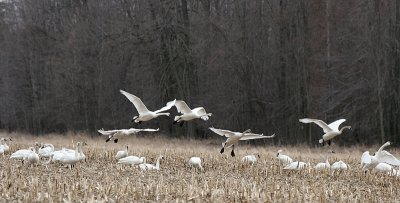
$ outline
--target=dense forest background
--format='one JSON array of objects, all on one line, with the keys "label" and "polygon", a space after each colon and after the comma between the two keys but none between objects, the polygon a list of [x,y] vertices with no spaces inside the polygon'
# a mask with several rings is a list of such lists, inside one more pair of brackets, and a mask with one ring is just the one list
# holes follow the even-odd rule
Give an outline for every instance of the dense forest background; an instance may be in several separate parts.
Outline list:
[{"label": "dense forest background", "polygon": [[[206,128],[213,127],[241,131],[251,128],[255,132],[262,132],[267,135],[276,133],[277,137],[264,143],[285,144],[308,143],[314,145],[323,133],[317,125],[299,123],[298,119],[305,117],[318,118],[331,122],[340,118],[346,118],[344,125],[351,125],[353,130],[347,131],[337,140],[339,144],[374,144],[388,140],[399,143],[400,117],[400,1],[360,0],[295,0],[67,0],[3,0],[0,4],[0,129],[41,134],[51,132],[82,131],[93,133],[99,128],[160,127],[162,133],[173,137],[205,138],[215,136]],[[119,93],[119,88],[141,97],[150,110],[155,110],[174,98],[185,100],[192,107],[203,106],[214,115],[208,121],[197,120],[181,127],[172,125],[173,118],[161,117],[138,126],[129,122],[137,112],[129,101]],[[170,113],[177,114],[174,107]]]}]

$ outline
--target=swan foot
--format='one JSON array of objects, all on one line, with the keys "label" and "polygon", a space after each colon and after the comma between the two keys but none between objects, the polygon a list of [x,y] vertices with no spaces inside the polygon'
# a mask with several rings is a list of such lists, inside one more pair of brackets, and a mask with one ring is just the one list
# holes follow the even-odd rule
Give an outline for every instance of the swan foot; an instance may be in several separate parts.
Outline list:
[{"label": "swan foot", "polygon": [[114,143],[118,143],[118,139],[116,139],[115,138]]},{"label": "swan foot", "polygon": [[235,157],[235,154],[233,149],[232,148],[231,155],[233,157]]},{"label": "swan foot", "polygon": [[109,142],[110,140],[110,138],[108,138],[108,140],[107,138],[105,142]]},{"label": "swan foot", "polygon": [[224,151],[224,146],[220,151],[221,155]]},{"label": "swan foot", "polygon": [[328,140],[327,142],[330,147],[331,145],[331,140]]}]

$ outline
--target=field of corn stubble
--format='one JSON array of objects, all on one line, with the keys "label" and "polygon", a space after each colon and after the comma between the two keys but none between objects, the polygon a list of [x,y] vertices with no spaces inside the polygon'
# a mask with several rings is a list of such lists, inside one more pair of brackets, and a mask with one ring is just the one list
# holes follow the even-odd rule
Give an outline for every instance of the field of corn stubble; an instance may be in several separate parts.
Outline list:
[{"label": "field of corn stubble", "polygon": [[[255,147],[243,143],[236,148],[236,157],[229,157],[230,148],[223,156],[219,152],[221,144],[217,140],[194,141],[171,139],[144,138],[144,136],[129,137],[117,143],[105,143],[104,139],[87,137],[83,135],[51,135],[40,137],[33,137],[26,135],[0,133],[0,137],[12,137],[11,152],[31,146],[35,141],[40,142],[53,143],[57,149],[64,147],[72,147],[74,142],[84,141],[88,144],[83,150],[86,155],[86,162],[81,162],[71,169],[54,164],[32,166],[24,165],[21,162],[9,159],[9,153],[0,158],[0,202],[77,202],[81,201],[90,202],[142,202],[146,201],[165,202],[175,201],[180,202],[342,202],[400,202],[400,178],[381,174],[366,174],[360,169],[359,165],[361,155],[364,150],[376,151],[377,147],[335,148],[336,153],[330,159],[331,163],[337,160],[343,160],[351,166],[350,170],[332,174],[330,171],[318,172],[313,170],[293,171],[284,171],[275,158],[277,150],[282,149],[295,160],[310,162],[312,166],[325,160],[326,148],[288,147]],[[118,166],[114,157],[117,150],[123,149],[124,144],[130,145],[129,154],[145,156],[148,163],[154,163],[158,155],[162,154],[165,158],[161,162],[159,171],[149,171],[143,172],[134,167]],[[243,165],[240,161],[242,156],[256,152],[260,154],[260,159],[254,166]],[[191,156],[198,156],[202,158],[204,171],[199,171],[188,167],[187,162]],[[387,149],[396,156],[400,155],[399,151],[392,147]]]}]

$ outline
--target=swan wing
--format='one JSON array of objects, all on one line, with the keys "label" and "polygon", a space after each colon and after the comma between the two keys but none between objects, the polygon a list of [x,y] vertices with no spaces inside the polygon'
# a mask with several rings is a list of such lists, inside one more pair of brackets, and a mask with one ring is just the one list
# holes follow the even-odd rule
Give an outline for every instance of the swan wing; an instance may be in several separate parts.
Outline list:
[{"label": "swan wing", "polygon": [[371,157],[369,153],[369,151],[367,151],[363,153],[361,159],[361,166],[363,166],[367,164],[371,164],[371,160],[372,161]]},{"label": "swan wing", "polygon": [[316,119],[304,118],[303,119],[299,119],[300,122],[305,123],[314,123],[321,127],[322,128],[323,128],[324,133],[326,133],[332,131],[332,130],[324,121]]},{"label": "swan wing", "polygon": [[122,130],[110,130],[106,131],[102,129],[98,130],[99,133],[103,135],[111,135],[121,131]]},{"label": "swan wing", "polygon": [[382,162],[396,166],[400,166],[400,160],[399,160],[390,153],[384,150],[382,151],[380,151],[382,152],[378,154],[378,157],[377,157],[380,162]]},{"label": "swan wing", "polygon": [[231,131],[227,130],[220,129],[216,129],[212,127],[208,128],[215,133],[222,136],[228,137],[228,138],[234,135],[235,133]]},{"label": "swan wing", "polygon": [[149,112],[149,111],[140,98],[134,95],[122,90],[120,90],[121,94],[123,94],[127,99],[133,103],[139,114],[141,114]]},{"label": "swan wing", "polygon": [[328,127],[335,131],[339,131],[339,127],[342,123],[346,121],[346,119],[340,119],[338,120],[333,122],[328,125]]},{"label": "swan wing", "polygon": [[182,113],[184,114],[189,113],[193,112],[192,111],[189,107],[184,101],[180,100],[179,100],[175,102],[175,105],[177,109],[178,113]]},{"label": "swan wing", "polygon": [[176,101],[176,99],[174,99],[174,100],[167,103],[166,106],[165,106],[162,108],[154,112],[157,113],[158,113],[169,110],[170,109],[175,105]]},{"label": "swan wing", "polygon": [[247,140],[256,139],[271,138],[275,137],[275,134],[274,134],[270,136],[265,136],[262,134],[261,134],[246,133],[239,139],[242,140]]},{"label": "swan wing", "polygon": [[143,131],[152,132],[159,131],[159,127],[158,129],[148,129],[150,128],[144,129],[138,129],[132,128],[127,131],[129,131],[128,135],[129,134],[137,133]]}]

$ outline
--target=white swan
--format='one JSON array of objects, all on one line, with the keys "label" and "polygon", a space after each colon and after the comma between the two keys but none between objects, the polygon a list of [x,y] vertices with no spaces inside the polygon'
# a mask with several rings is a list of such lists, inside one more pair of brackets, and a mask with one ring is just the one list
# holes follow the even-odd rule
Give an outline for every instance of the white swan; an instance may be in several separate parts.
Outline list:
[{"label": "white swan", "polygon": [[206,121],[208,120],[211,115],[212,117],[212,113],[207,113],[204,108],[205,107],[199,107],[192,109],[189,108],[187,104],[183,101],[181,100],[179,100],[175,102],[175,105],[177,109],[178,113],[182,113],[182,115],[176,116],[175,116],[173,124],[174,122],[174,124],[179,122],[181,127],[185,121],[189,121],[195,119],[200,118]]},{"label": "white swan", "polygon": [[161,154],[157,159],[157,161],[155,165],[151,164],[144,163],[140,164],[139,165],[140,170],[144,171],[147,170],[159,170],[160,168],[160,160],[164,158]]},{"label": "white swan", "polygon": [[25,158],[24,156],[24,161],[28,162],[30,164],[34,164],[38,163],[40,158],[39,159],[39,155],[36,153],[36,149],[33,147],[31,147],[29,148],[30,152]]},{"label": "white swan", "polygon": [[200,157],[191,157],[188,162],[188,165],[195,168],[202,170],[203,170],[203,168],[201,164],[202,162]]},{"label": "white swan", "polygon": [[120,159],[128,156],[128,145],[126,145],[124,150],[122,150],[118,151],[116,155],[116,159],[118,160]]},{"label": "white swan", "polygon": [[140,98],[125,91],[121,90],[120,89],[121,94],[122,94],[132,103],[133,103],[139,114],[138,116],[134,116],[132,120],[132,122],[139,123],[139,124],[144,121],[148,121],[161,115],[169,116],[171,114],[167,113],[161,113],[161,112],[169,110],[171,107],[175,105],[175,103],[176,99],[167,103],[166,106],[156,111],[151,111],[147,109],[147,108],[141,100]]},{"label": "white swan", "polygon": [[228,148],[232,146],[231,156],[235,156],[234,149],[235,144],[236,144],[241,140],[261,139],[264,138],[271,138],[275,137],[275,134],[274,134],[270,136],[263,136],[263,134],[257,134],[251,133],[251,130],[249,129],[243,132],[244,133],[238,132],[233,132],[228,130],[216,129],[212,127],[208,128],[215,133],[219,135],[227,137],[227,140],[221,145],[223,146],[220,152],[221,153],[223,153],[225,148]]},{"label": "white swan", "polygon": [[372,156],[369,153],[369,151],[364,152],[361,158],[361,165],[363,169],[366,169],[371,170],[376,167],[379,163],[385,163],[396,166],[400,166],[400,160],[399,160],[391,154],[383,149],[391,144],[390,142],[387,142],[381,146],[376,153]]},{"label": "white swan", "polygon": [[159,129],[139,129],[131,128],[129,129],[111,130],[106,131],[102,129],[98,130],[98,132],[102,135],[108,135],[108,139],[106,139],[106,142],[113,140],[115,144],[116,143],[118,142],[119,138],[121,138],[125,136],[128,136],[132,134],[135,134],[142,131],[151,132],[159,131]]},{"label": "white swan", "polygon": [[292,158],[289,157],[289,156],[282,154],[282,150],[278,150],[277,157],[277,159],[284,165],[282,166],[287,166],[289,164],[293,162]]},{"label": "white swan", "polygon": [[372,171],[383,173],[386,173],[392,175],[396,174],[396,171],[393,166],[390,165],[386,163],[379,163]]},{"label": "white swan", "polygon": [[41,148],[39,148],[39,156],[48,158],[53,154],[54,150],[54,145],[53,145],[49,143],[45,143],[47,144],[43,144]]},{"label": "white swan", "polygon": [[327,161],[319,163],[313,168],[318,171],[323,170],[330,169],[331,166],[328,160],[330,155],[332,155],[330,154],[335,152],[332,151],[327,155],[326,160]]},{"label": "white swan", "polygon": [[332,164],[330,168],[332,170],[347,170],[349,168],[347,164],[340,160],[341,161],[338,161]]},{"label": "white swan", "polygon": [[130,165],[134,165],[141,164],[146,162],[146,158],[144,157],[140,157],[140,158],[136,156],[127,156],[127,157],[119,159],[117,163],[119,164]]},{"label": "white swan", "polygon": [[331,140],[338,135],[342,134],[343,130],[346,129],[351,129],[351,126],[346,126],[342,127],[339,131],[339,128],[340,124],[346,121],[346,119],[340,119],[327,125],[324,121],[316,119],[304,118],[303,119],[299,119],[300,122],[305,123],[312,123],[312,122],[316,124],[322,128],[324,133],[325,133],[319,141],[319,143],[323,144],[326,142],[329,144],[327,145],[331,145]]},{"label": "white swan", "polygon": [[257,162],[257,158],[260,158],[260,155],[256,154],[257,155],[252,154],[254,155],[248,155],[244,156],[241,160],[241,162],[245,162],[253,164],[252,165],[256,162]]},{"label": "white swan", "polygon": [[308,166],[305,162],[295,161],[296,162],[292,162],[287,165],[282,169],[287,170],[297,170],[304,169],[308,167],[309,167],[309,163]]},{"label": "white swan", "polygon": [[18,150],[15,152],[11,154],[10,159],[21,160],[26,160],[26,159],[32,152],[33,151],[29,148],[27,149],[22,149]]},{"label": "white swan", "polygon": [[81,149],[81,143],[79,142],[77,142],[75,152],[73,153],[64,153],[62,157],[61,157],[59,161],[63,164],[68,166],[71,170],[71,167],[83,159],[82,158],[80,155]]},{"label": "white swan", "polygon": [[4,156],[4,153],[8,152],[10,148],[9,147],[7,143],[8,139],[10,141],[12,141],[11,138],[1,138],[0,141],[0,154],[3,154]]}]

